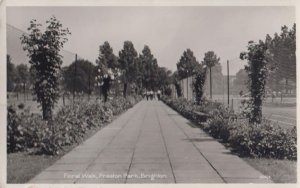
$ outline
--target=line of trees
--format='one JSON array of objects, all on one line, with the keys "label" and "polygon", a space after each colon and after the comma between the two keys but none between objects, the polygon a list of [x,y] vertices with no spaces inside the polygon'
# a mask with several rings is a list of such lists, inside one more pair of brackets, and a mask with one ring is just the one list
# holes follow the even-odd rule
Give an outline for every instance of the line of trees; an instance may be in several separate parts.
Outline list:
[{"label": "line of trees", "polygon": [[[290,91],[289,81],[296,82],[296,26],[295,23],[291,29],[286,26],[282,26],[280,34],[275,33],[273,38],[269,35],[266,36],[265,41],[260,40],[257,44],[253,41],[249,41],[246,52],[240,53],[240,59],[247,60],[247,64],[244,69],[240,70],[237,74],[237,78],[235,84],[240,85],[247,81],[250,94],[250,99],[247,103],[245,112],[251,123],[260,123],[262,119],[262,103],[265,96],[267,82],[271,90],[282,91],[282,80],[285,80],[285,89],[287,94],[289,89]],[[212,68],[219,64],[220,59],[212,50],[205,53],[203,61],[199,63],[191,50],[187,49],[183,54],[177,64],[177,70],[172,76],[178,96],[182,97],[182,89],[180,86],[179,81],[188,77],[194,76],[193,90],[195,94],[195,98],[197,103],[201,102],[203,98],[204,86],[207,73],[209,69],[210,94],[210,98],[212,98]]]},{"label": "line of trees", "polygon": [[27,35],[23,34],[20,39],[23,46],[23,50],[27,52],[29,59],[30,68],[28,69],[27,65],[19,65],[15,67],[9,55],[7,57],[7,67],[8,71],[7,80],[7,91],[15,91],[16,85],[22,84],[25,92],[25,86],[30,86],[32,93],[41,105],[43,114],[43,118],[48,120],[52,118],[52,111],[62,91],[81,92],[91,94],[93,90],[99,89],[103,95],[105,101],[107,100],[112,86],[115,85],[123,84],[123,96],[125,97],[133,93],[140,94],[146,90],[166,90],[171,81],[171,74],[173,73],[166,68],[158,66],[157,61],[151,51],[149,46],[145,45],[140,55],[139,55],[131,41],[125,41],[123,48],[119,53],[117,57],[114,53],[108,42],[104,42],[104,44],[100,46],[98,58],[95,65],[87,60],[80,59],[68,66],[62,67],[62,58],[60,52],[64,45],[68,40],[68,35],[71,34],[67,28],[63,28],[61,23],[55,17],[51,17],[46,23],[45,31],[42,31],[42,25],[38,23],[35,19],[31,21],[28,30],[31,34]]},{"label": "line of trees", "polygon": [[204,58],[202,62],[200,63],[199,63],[194,55],[193,51],[189,49],[185,50],[187,51],[184,51],[182,56],[177,64],[177,70],[173,75],[173,84],[174,82],[176,88],[177,94],[179,97],[183,95],[181,93],[182,89],[179,83],[180,80],[187,78],[191,76],[195,76],[195,79],[193,85],[193,90],[195,94],[196,98],[196,102],[199,103],[203,100],[202,99],[204,92],[205,81],[207,76],[208,71],[209,71],[210,93],[210,98],[212,98],[212,68],[218,64],[220,68],[221,67],[219,62],[220,58],[216,55],[214,51],[209,51],[204,54]]},{"label": "line of trees", "polygon": [[[295,23],[291,29],[286,26],[282,26],[280,34],[275,33],[273,38],[268,34],[266,37],[265,42],[269,51],[270,55],[268,63],[268,71],[269,69],[268,76],[266,82],[266,87],[271,91],[286,93],[290,93],[292,89],[296,89],[296,52],[295,54],[296,48],[296,26]],[[234,82],[234,86],[239,88],[239,90],[247,90],[246,86],[248,78],[247,73],[245,69],[241,69],[236,73],[236,78]]]}]

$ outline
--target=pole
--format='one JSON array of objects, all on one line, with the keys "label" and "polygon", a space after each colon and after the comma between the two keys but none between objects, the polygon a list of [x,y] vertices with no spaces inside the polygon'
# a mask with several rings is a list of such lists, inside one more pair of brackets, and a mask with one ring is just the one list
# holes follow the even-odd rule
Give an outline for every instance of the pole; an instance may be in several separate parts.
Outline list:
[{"label": "pole", "polygon": [[229,93],[229,62],[227,59],[227,80],[228,94],[228,108],[230,104]]},{"label": "pole", "polygon": [[88,83],[88,88],[89,86],[88,93],[88,102],[90,100],[91,90],[91,64],[89,67],[89,76],[88,80],[89,78]]},{"label": "pole", "polygon": [[211,67],[210,68],[210,99],[212,99],[212,80]]},{"label": "pole", "polygon": [[188,85],[188,78],[190,77],[187,77],[187,98],[189,101],[188,92],[188,88],[189,90]]},{"label": "pole", "polygon": [[75,97],[75,93],[76,81],[77,67],[76,68],[77,64],[76,61],[77,63],[77,54],[75,54],[74,70],[74,74],[73,87],[73,103],[74,105]]},{"label": "pole", "polygon": [[24,99],[24,104],[26,101],[26,85],[24,81],[23,85]]}]

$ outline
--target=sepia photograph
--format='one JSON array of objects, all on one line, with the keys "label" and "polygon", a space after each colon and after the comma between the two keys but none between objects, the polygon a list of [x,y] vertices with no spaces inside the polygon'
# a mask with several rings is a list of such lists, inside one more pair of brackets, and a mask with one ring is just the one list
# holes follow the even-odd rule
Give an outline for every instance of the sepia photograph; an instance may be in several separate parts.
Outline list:
[{"label": "sepia photograph", "polygon": [[6,31],[6,71],[6,89],[5,93],[6,103],[6,184],[12,184],[238,184],[297,184],[297,140],[296,23],[296,6],[215,6],[6,6],[6,13]]}]

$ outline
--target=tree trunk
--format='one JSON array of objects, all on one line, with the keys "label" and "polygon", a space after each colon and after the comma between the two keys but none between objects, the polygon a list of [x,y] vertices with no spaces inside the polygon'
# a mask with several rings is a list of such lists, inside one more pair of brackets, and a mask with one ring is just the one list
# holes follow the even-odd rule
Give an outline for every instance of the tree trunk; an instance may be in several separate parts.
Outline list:
[{"label": "tree trunk", "polygon": [[52,118],[52,110],[50,106],[46,104],[42,104],[43,119],[46,120],[51,120]]},{"label": "tree trunk", "polygon": [[127,83],[124,83],[123,93],[123,97],[126,98],[127,90]]}]

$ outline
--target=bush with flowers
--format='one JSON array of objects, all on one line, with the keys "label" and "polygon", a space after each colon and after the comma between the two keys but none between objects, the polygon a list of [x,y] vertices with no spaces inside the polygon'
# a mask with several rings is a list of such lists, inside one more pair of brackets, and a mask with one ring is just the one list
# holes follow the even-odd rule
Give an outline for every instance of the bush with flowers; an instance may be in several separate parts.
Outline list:
[{"label": "bush with flowers", "polygon": [[[168,105],[190,120],[196,123],[205,131],[213,137],[221,140],[226,143],[237,153],[243,156],[260,157],[282,159],[297,160],[297,135],[296,126],[290,129],[285,129],[274,123],[265,119],[262,119],[261,123],[250,123],[247,117],[242,114],[236,114],[231,110],[218,103],[206,102],[202,102],[204,104],[196,105],[192,102],[182,98],[175,99],[163,96],[162,100]],[[204,112],[206,119],[201,116],[194,112]]]},{"label": "bush with flowers", "polygon": [[125,99],[122,97],[117,97],[105,103],[101,102],[96,103],[93,101],[78,100],[74,105],[68,105],[61,108],[51,121],[44,121],[40,115],[34,114],[30,114],[29,111],[19,114],[16,113],[15,107],[11,106],[8,107],[8,111],[7,118],[8,122],[7,127],[7,152],[28,151],[32,153],[43,154],[56,155],[63,151],[65,145],[76,145],[82,142],[88,130],[92,130],[104,126],[112,121],[114,115],[117,115],[125,111],[141,100],[141,97],[136,96],[136,97],[131,96]]}]

